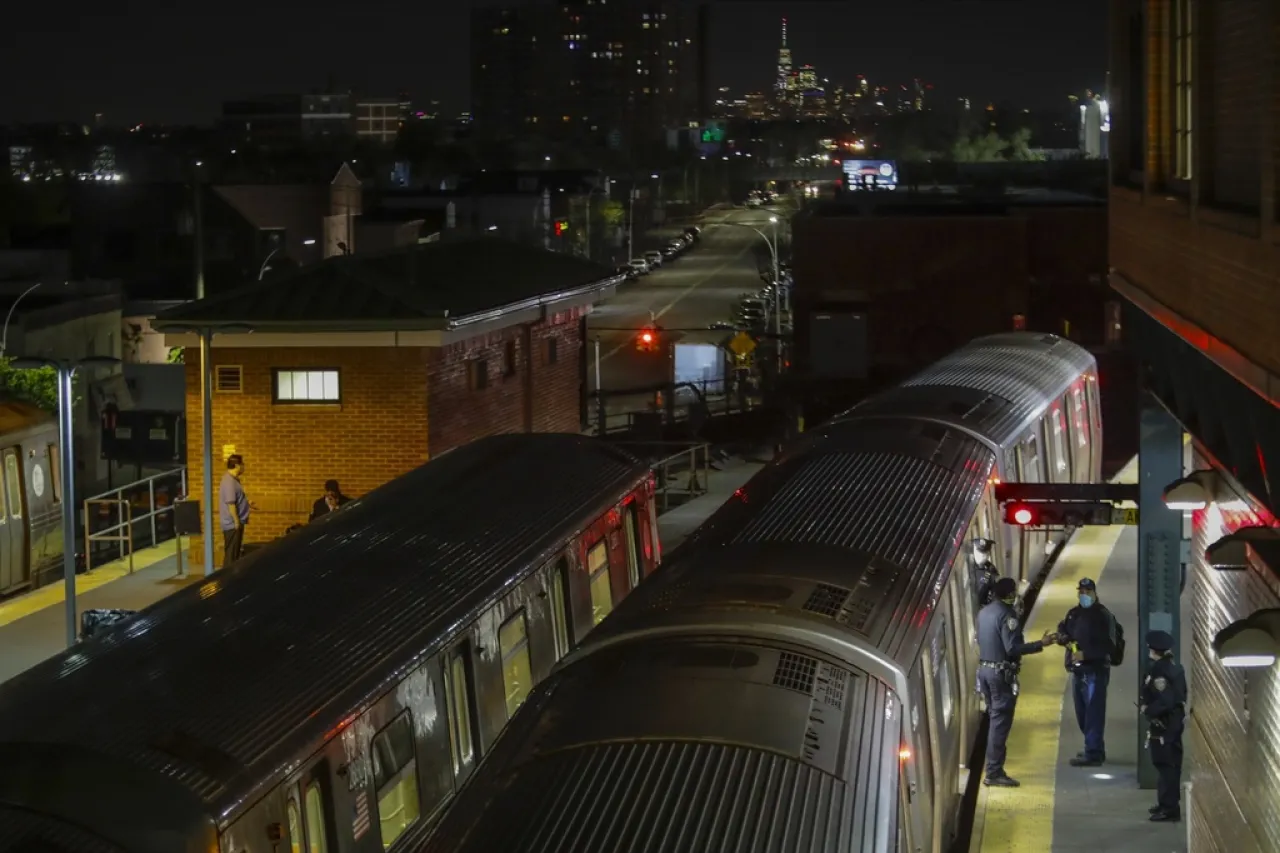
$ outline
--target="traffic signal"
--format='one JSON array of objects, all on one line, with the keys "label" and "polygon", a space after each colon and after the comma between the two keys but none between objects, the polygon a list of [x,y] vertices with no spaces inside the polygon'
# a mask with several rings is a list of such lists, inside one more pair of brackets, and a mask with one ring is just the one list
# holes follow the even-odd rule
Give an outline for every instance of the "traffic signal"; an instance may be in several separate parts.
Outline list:
[{"label": "traffic signal", "polygon": [[562,236],[568,231],[568,222],[563,220],[557,220],[554,224],[554,232],[555,236]]},{"label": "traffic signal", "polygon": [[636,341],[636,347],[639,352],[657,352],[659,345],[659,339],[658,328],[653,326],[647,326],[638,333]]},{"label": "traffic signal", "polygon": [[1113,505],[1107,502],[1069,501],[1061,502],[1034,501],[1030,502],[1010,502],[1004,505],[1004,519],[1006,523],[1022,527],[1038,528],[1095,525],[1109,525],[1113,523]]}]

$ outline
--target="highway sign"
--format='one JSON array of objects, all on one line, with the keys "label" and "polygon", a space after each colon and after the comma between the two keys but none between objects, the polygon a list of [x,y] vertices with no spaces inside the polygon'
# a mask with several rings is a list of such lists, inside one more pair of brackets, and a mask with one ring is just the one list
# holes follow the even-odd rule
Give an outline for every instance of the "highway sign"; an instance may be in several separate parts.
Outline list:
[{"label": "highway sign", "polygon": [[728,346],[731,351],[740,358],[744,358],[756,349],[757,345],[756,341],[748,334],[744,331],[740,331],[729,341]]},{"label": "highway sign", "polygon": [[1125,508],[1121,508],[1117,507],[1112,509],[1111,518],[1112,525],[1137,525],[1139,522],[1139,509],[1135,507]]}]

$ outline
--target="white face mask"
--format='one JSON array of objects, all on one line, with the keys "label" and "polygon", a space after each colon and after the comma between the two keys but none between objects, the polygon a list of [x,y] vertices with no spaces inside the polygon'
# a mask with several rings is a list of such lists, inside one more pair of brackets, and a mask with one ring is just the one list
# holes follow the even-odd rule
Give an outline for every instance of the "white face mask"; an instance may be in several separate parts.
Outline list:
[{"label": "white face mask", "polygon": [[989,552],[985,552],[981,550],[975,545],[972,552],[975,563],[982,564],[990,561],[990,557]]}]

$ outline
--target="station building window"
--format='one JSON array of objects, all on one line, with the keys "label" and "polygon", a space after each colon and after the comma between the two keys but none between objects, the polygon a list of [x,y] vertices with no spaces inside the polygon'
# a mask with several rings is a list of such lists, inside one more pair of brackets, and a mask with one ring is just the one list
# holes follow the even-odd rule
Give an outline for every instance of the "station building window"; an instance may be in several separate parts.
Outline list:
[{"label": "station building window", "polygon": [[336,369],[308,369],[278,368],[273,370],[273,402],[280,404],[311,403],[341,403],[340,372]]}]

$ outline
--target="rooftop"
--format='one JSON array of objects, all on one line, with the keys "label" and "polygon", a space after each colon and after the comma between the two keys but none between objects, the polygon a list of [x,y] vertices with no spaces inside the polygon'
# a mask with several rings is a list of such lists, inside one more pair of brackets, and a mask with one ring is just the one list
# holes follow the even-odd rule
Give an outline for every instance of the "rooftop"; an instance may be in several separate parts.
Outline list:
[{"label": "rooftop", "polygon": [[183,331],[192,326],[248,326],[257,331],[303,331],[316,332],[436,330],[454,328],[482,320],[497,319],[498,315],[588,294],[616,284],[613,270],[583,259],[494,238],[482,237],[401,247],[377,254],[337,257],[162,312],[151,324],[159,331]]}]

